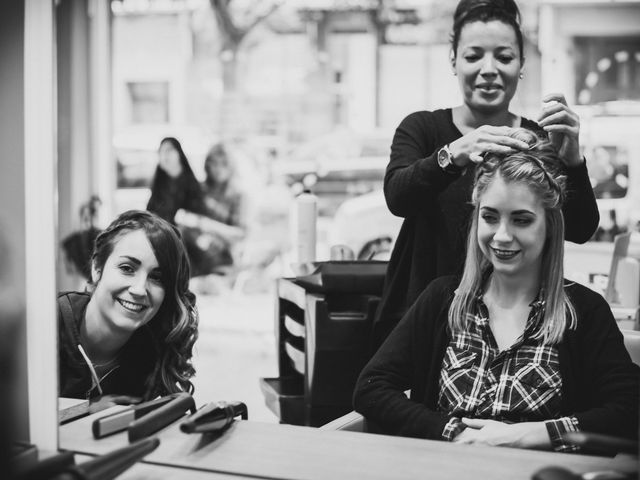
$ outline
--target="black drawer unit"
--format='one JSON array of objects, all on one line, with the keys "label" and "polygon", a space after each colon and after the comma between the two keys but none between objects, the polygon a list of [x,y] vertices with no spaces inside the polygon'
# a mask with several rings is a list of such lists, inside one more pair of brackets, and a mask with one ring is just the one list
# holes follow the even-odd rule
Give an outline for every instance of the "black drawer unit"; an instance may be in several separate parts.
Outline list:
[{"label": "black drawer unit", "polygon": [[[281,423],[314,426],[320,426],[352,410],[352,394],[358,375],[368,359],[372,322],[381,294],[331,291],[324,292],[297,279],[278,279],[277,284],[275,330],[279,378],[261,378],[261,386],[267,406],[280,418]],[[384,270],[378,286],[381,291]]]}]

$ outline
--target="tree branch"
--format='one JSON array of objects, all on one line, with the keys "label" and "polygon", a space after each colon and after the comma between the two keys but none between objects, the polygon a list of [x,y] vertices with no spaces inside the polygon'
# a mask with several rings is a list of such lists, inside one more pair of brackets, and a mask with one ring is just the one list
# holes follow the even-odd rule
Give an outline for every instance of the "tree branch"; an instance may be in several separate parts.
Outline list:
[{"label": "tree branch", "polygon": [[285,0],[280,0],[272,5],[266,12],[257,16],[250,24],[245,27],[241,27],[236,24],[231,14],[230,7],[231,0],[209,0],[221,30],[227,41],[235,50],[249,32],[273,13],[283,4]]}]

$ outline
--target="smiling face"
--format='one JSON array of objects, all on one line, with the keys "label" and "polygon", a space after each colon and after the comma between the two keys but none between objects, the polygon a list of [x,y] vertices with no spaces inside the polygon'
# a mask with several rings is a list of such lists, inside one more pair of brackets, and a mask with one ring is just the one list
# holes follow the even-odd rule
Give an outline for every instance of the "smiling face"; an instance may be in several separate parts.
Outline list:
[{"label": "smiling face", "polygon": [[487,114],[495,113],[508,110],[509,104],[515,93],[518,83],[518,79],[523,67],[516,35],[514,28],[510,25],[498,20],[492,20],[487,22],[477,21],[464,25],[461,30],[457,50],[452,61],[454,71],[458,78],[465,103],[468,108]]},{"label": "smiling face", "polygon": [[112,252],[106,261],[101,272],[92,267],[92,277],[96,286],[90,302],[95,302],[101,320],[108,329],[125,333],[131,333],[151,320],[158,311],[165,297],[165,289],[161,282],[161,274],[159,265],[150,243],[142,229],[123,233],[116,241]]},{"label": "smiling face", "polygon": [[529,187],[521,183],[512,182],[506,183],[498,174],[479,199],[479,211],[477,240],[483,254],[493,266],[495,274],[513,277],[525,275],[539,277],[547,233],[546,226],[546,213],[540,199],[536,197]]}]

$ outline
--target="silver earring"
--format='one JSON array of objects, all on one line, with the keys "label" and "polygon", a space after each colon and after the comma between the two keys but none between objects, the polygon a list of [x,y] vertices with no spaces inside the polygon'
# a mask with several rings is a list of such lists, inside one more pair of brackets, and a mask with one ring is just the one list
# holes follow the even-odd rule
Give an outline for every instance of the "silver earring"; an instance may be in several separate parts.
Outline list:
[{"label": "silver earring", "polygon": [[523,73],[520,73],[519,76],[520,79],[523,79],[524,76]]}]

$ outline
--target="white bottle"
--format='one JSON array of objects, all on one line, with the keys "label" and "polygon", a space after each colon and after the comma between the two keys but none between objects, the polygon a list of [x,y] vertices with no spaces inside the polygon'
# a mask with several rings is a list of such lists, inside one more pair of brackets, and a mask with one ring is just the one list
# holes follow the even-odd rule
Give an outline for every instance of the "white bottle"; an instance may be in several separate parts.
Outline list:
[{"label": "white bottle", "polygon": [[308,190],[306,190],[296,197],[294,221],[294,242],[296,254],[295,258],[297,263],[306,263],[315,262],[316,258],[316,232],[317,210],[317,197]]}]

